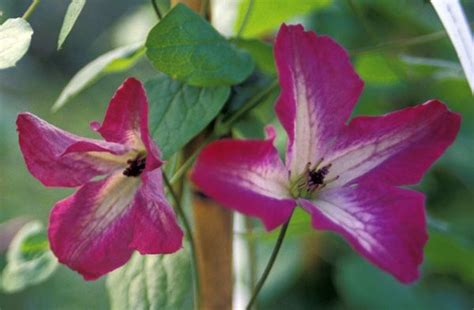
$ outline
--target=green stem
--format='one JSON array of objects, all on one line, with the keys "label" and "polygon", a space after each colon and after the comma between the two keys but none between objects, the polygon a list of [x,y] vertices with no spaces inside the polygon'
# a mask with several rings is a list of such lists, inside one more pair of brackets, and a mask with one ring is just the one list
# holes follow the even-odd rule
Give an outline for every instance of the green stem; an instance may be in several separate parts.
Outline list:
[{"label": "green stem", "polygon": [[197,260],[194,238],[193,236],[191,227],[182,207],[179,199],[176,194],[170,181],[164,172],[163,175],[163,179],[174,201],[175,209],[178,215],[181,219],[185,229],[188,240],[190,244],[193,263],[195,272],[194,271],[195,277],[195,291],[196,309],[199,309],[199,291],[200,293],[199,284],[199,278]]},{"label": "green stem", "polygon": [[151,0],[152,5],[157,16],[160,21],[162,19],[162,15],[157,3],[156,0]]},{"label": "green stem", "polygon": [[[189,223],[186,217],[176,194],[172,187],[173,184],[182,178],[194,162],[202,148],[210,142],[229,132],[232,124],[248,111],[255,106],[272,91],[277,87],[278,83],[274,82],[272,84],[254,97],[243,107],[228,119],[224,124],[225,132],[215,128],[211,135],[209,135],[199,148],[187,159],[169,180],[165,174],[163,174],[165,183],[170,192],[174,201],[175,201],[176,211],[181,218],[190,242],[194,265],[195,267],[195,283],[196,281],[195,289],[197,308],[199,310],[199,277],[197,269],[197,260],[194,241]],[[283,233],[286,230],[288,222],[282,229]],[[279,239],[280,247],[284,233]]]},{"label": "green stem", "polygon": [[238,40],[241,36],[248,22],[250,15],[252,9],[254,4],[254,0],[249,0],[249,3],[244,17],[238,31],[236,35],[236,37]]},{"label": "green stem", "polygon": [[246,216],[245,218],[245,222],[246,232],[248,235],[247,241],[248,243],[248,250],[249,262],[250,267],[249,269],[250,275],[249,284],[250,282],[250,287],[254,287],[256,283],[256,270],[257,264],[256,245],[254,236],[254,232],[252,222],[250,218]]},{"label": "green stem", "polygon": [[40,2],[40,0],[33,0],[29,7],[28,8],[25,12],[22,17],[23,19],[28,20],[28,19],[35,10],[38,5]]},{"label": "green stem", "polygon": [[270,273],[278,254],[282,244],[288,228],[292,215],[291,215],[287,222],[283,225],[281,229],[276,243],[270,258],[265,269],[254,290],[251,298],[249,302],[246,307],[247,310],[250,310],[254,303],[267,278]]},{"label": "green stem", "polygon": [[364,17],[364,15],[361,11],[357,4],[352,0],[347,0],[348,4],[359,22],[360,24],[361,22],[362,26],[367,34],[368,34],[370,38],[374,43],[378,41],[377,35],[370,26]]},{"label": "green stem", "polygon": [[179,168],[171,178],[170,181],[171,184],[175,184],[188,170],[191,167],[202,148],[210,142],[219,137],[213,133],[205,139],[203,143],[194,152]]},{"label": "green stem", "polygon": [[[374,31],[365,18],[364,14],[354,0],[347,0],[350,7],[353,12],[360,23],[361,23],[363,28],[370,38],[373,44],[375,44],[379,41],[377,33]],[[407,78],[405,73],[396,66],[394,65],[392,60],[388,58],[385,54],[381,54],[384,60],[391,71],[397,76],[398,76],[400,80],[404,80]]]},{"label": "green stem", "polygon": [[241,117],[250,110],[252,109],[266,97],[278,87],[278,81],[274,80],[269,86],[264,89],[250,100],[240,109],[221,124],[228,129]]},{"label": "green stem", "polygon": [[[425,35],[404,39],[383,43],[373,46],[365,47],[357,49],[352,50],[349,52],[353,55],[356,55],[374,51],[396,48],[412,46],[418,45],[435,41],[445,38],[447,34],[445,30],[440,31],[431,33]],[[471,22],[469,25],[472,27],[474,23]]]},{"label": "green stem", "polygon": [[424,35],[411,38],[394,41],[380,44],[373,46],[362,48],[356,49],[350,52],[354,55],[375,51],[403,47],[418,45],[431,42],[442,39],[447,35],[445,31],[436,32]]}]

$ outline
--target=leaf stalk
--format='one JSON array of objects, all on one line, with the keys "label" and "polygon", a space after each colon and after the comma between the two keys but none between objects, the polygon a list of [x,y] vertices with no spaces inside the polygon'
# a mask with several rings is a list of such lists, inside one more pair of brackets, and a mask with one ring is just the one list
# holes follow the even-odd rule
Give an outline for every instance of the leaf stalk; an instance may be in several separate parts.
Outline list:
[{"label": "leaf stalk", "polygon": [[39,0],[33,0],[32,2],[25,12],[22,17],[23,19],[28,20],[28,19],[32,14],[41,1]]}]

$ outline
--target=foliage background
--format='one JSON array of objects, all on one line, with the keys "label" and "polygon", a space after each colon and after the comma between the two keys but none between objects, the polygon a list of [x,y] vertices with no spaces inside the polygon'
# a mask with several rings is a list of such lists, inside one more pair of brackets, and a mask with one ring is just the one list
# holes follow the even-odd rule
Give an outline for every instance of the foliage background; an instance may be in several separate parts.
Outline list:
[{"label": "foliage background", "polygon": [[[416,0],[384,1],[366,0],[356,1],[334,0],[310,9],[298,10],[298,3],[308,1],[295,1],[293,7],[295,15],[285,21],[286,15],[267,9],[266,18],[281,22],[303,22],[306,27],[331,36],[348,49],[358,72],[366,82],[363,95],[354,114],[380,114],[435,98],[440,99],[463,116],[462,128],[456,142],[417,187],[426,193],[430,232],[430,240],[426,248],[421,280],[412,286],[402,286],[361,259],[338,237],[311,231],[306,213],[298,212],[290,227],[289,233],[274,271],[262,293],[261,308],[287,307],[293,309],[314,308],[341,309],[345,308],[366,309],[392,308],[441,309],[472,309],[474,302],[474,160],[474,101],[451,44],[446,36],[412,45],[407,39],[442,31],[442,26],[428,1]],[[128,71],[101,79],[54,115],[49,110],[69,78],[88,62],[111,49],[138,40],[157,20],[148,1],[89,1],[62,50],[56,51],[56,41],[67,5],[65,0],[49,0],[41,3],[30,19],[34,32],[31,49],[16,67],[0,71],[0,224],[0,270],[4,267],[6,246],[3,241],[17,223],[25,219],[37,219],[46,224],[50,206],[73,190],[46,189],[27,172],[18,147],[15,125],[16,114],[21,111],[29,111],[64,129],[84,136],[95,137],[88,127],[88,120],[101,119],[112,93],[125,77],[130,75],[146,80],[157,74],[145,58]],[[104,280],[84,282],[80,276],[61,266],[55,274],[45,282],[15,294],[0,293],[0,309],[104,309],[109,303]],[[234,133],[241,136],[261,136],[261,125],[274,120],[271,111],[273,101],[268,101],[236,126]],[[258,245],[256,257],[262,270],[277,234],[265,234],[260,225],[256,225],[252,239]],[[0,8],[3,12],[0,20],[21,15],[30,2],[21,0],[1,0]],[[474,21],[474,1],[462,1],[468,20]],[[248,34],[260,27],[258,18],[249,23]],[[271,43],[270,33],[262,37]],[[267,61],[272,61],[268,54],[263,54]],[[256,0],[264,6],[267,1]]]}]

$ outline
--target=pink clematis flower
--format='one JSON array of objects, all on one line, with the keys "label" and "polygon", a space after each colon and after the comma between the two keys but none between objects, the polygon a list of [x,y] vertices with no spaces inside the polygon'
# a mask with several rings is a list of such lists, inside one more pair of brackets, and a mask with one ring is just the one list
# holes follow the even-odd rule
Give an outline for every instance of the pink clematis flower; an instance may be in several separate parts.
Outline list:
[{"label": "pink clematis flower", "polygon": [[267,140],[220,140],[207,146],[197,159],[191,179],[208,195],[223,205],[248,215],[260,218],[268,231],[287,221],[298,204],[311,215],[314,228],[336,232],[342,235],[354,249],[374,264],[406,283],[416,280],[419,275],[418,268],[423,258],[423,250],[427,237],[423,194],[399,186],[418,183],[425,172],[453,141],[460,127],[460,116],[447,110],[445,105],[436,100],[378,117],[359,116],[346,124],[364,85],[353,69],[346,51],[330,38],[305,31],[302,26],[283,26],[278,33],[274,50],[278,69],[281,93],[276,106],[276,113],[289,138],[285,164],[281,161],[273,143],[275,136],[273,128],[267,128]]},{"label": "pink clematis flower", "polygon": [[80,187],[73,195],[56,203],[51,212],[48,233],[51,249],[61,262],[80,273],[87,280],[95,279],[119,267],[128,261],[134,250],[138,250],[142,254],[173,253],[182,247],[183,233],[177,224],[175,216],[164,194],[162,180],[161,162],[158,149],[149,136],[148,121],[148,105],[145,92],[140,82],[130,77],[117,91],[110,103],[102,127],[97,122],[91,123],[91,127],[102,135],[105,141],[80,137],[64,131],[29,113],[20,113],[17,120],[20,147],[29,171],[46,186],[57,187]]}]

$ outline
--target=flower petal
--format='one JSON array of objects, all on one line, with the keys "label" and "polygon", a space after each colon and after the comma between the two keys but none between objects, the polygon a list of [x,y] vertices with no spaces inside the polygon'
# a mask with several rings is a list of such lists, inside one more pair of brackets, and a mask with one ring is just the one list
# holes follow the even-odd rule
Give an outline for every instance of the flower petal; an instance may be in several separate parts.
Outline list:
[{"label": "flower petal", "polygon": [[[191,178],[201,189],[205,193],[224,206],[234,209],[247,215],[259,217],[264,224],[267,230],[273,229],[285,222],[296,204],[289,194],[287,172],[279,157],[277,150],[273,146],[273,136],[268,139],[264,141],[254,140],[235,140],[225,139],[210,144],[203,149],[196,162]],[[269,129],[268,133],[274,133]]]},{"label": "flower petal", "polygon": [[331,187],[341,186],[349,182],[360,182],[364,180],[381,180],[386,183],[397,185],[415,184],[419,182],[424,173],[443,153],[454,140],[459,130],[461,118],[459,114],[450,112],[445,105],[438,101],[430,101],[424,104],[408,108],[379,117],[360,117],[354,118],[342,134],[334,146],[334,150],[325,159],[332,164],[328,177],[329,179],[339,174],[339,179],[328,186]]},{"label": "flower petal", "polygon": [[143,173],[141,177],[143,183],[136,194],[133,206],[134,226],[133,238],[129,246],[136,249],[142,254],[174,253],[182,247],[183,233],[177,222],[176,217],[164,194],[162,179],[162,171],[158,169],[153,171]]},{"label": "flower petal", "polygon": [[105,179],[88,183],[80,188],[75,194],[57,203],[51,212],[48,231],[49,239],[52,250],[60,262],[81,273],[86,280],[95,279],[124,264],[130,257],[133,251],[129,244],[132,239],[133,218],[130,206],[140,183],[139,178],[126,177],[118,173]]},{"label": "flower petal", "polygon": [[145,178],[145,184],[141,186],[140,178],[130,177],[117,173],[105,179],[88,183],[80,188],[75,194],[57,203],[51,213],[48,233],[52,250],[60,262],[81,273],[86,280],[95,279],[119,267],[127,262],[135,248],[144,253],[167,253],[176,251],[181,247],[182,233],[176,224],[174,216],[161,195],[163,189],[158,189],[157,193],[150,193],[150,190],[157,190],[155,186],[160,184],[160,180],[148,181],[157,175],[150,175]]},{"label": "flower petal", "polygon": [[123,169],[126,165],[126,158],[131,149],[119,144],[85,138],[77,136],[62,130],[29,113],[19,113],[17,120],[17,129],[19,133],[19,144],[29,171],[46,186],[55,186],[74,187],[83,184],[95,176],[107,174],[118,169]]},{"label": "flower petal", "polygon": [[282,25],[278,34],[275,45],[275,57],[278,69],[281,93],[276,106],[277,116],[287,132],[289,140],[286,163],[294,178],[303,172],[307,163],[318,161],[330,146],[333,139],[342,128],[350,115],[363,87],[363,83],[353,69],[346,51],[329,37],[318,36],[313,32],[305,32],[301,25],[293,26]]},{"label": "flower petal", "polygon": [[162,163],[159,159],[159,150],[150,137],[148,125],[148,103],[145,91],[141,82],[133,78],[129,78],[120,86],[111,100],[103,122],[101,126],[96,122],[91,123],[91,127],[102,135],[106,141],[116,142],[117,143],[126,144],[138,149],[146,149],[148,153],[147,160],[147,170],[152,170],[158,168]]},{"label": "flower petal", "polygon": [[303,207],[311,214],[313,226],[317,229],[334,231],[342,235],[352,246],[358,252],[380,268],[390,273],[400,281],[406,283],[416,280],[419,276],[418,268],[423,259],[423,248],[427,240],[426,224],[423,194],[413,191],[374,183],[349,187],[332,189],[321,193],[315,203],[305,200],[299,200]]}]

